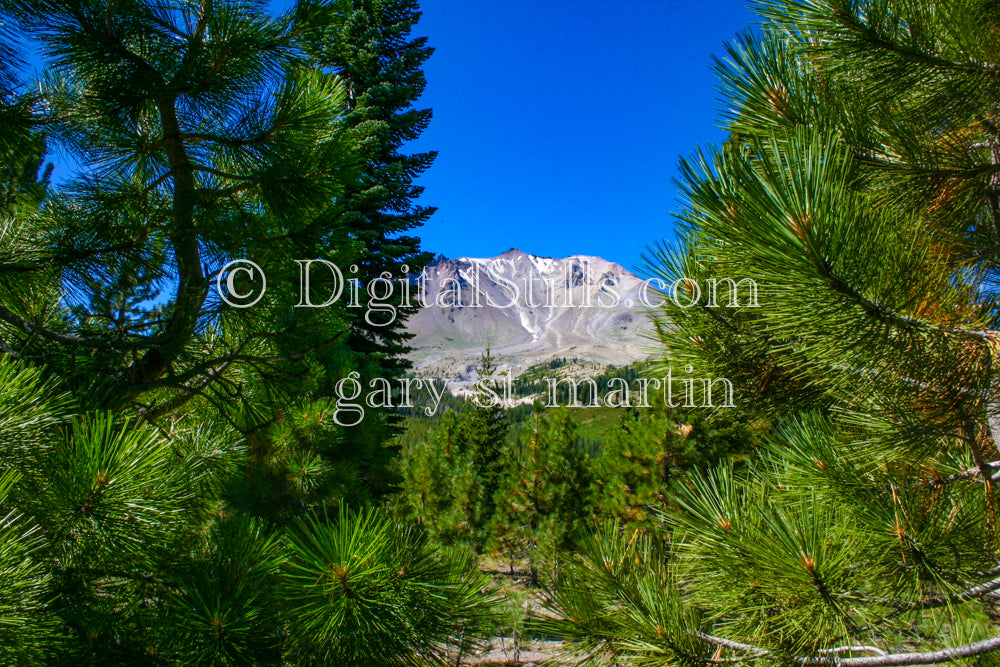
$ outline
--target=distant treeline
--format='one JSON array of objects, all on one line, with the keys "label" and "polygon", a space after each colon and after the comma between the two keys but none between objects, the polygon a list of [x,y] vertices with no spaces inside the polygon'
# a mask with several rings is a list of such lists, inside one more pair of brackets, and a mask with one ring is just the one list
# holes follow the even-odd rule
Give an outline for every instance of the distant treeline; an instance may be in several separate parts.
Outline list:
[{"label": "distant treeline", "polygon": [[[577,379],[576,401],[585,406],[595,402],[596,397],[605,396],[616,387],[610,386],[613,379],[623,379],[632,391],[638,389],[637,381],[652,368],[649,362],[641,362],[619,367],[608,365],[599,373],[589,377],[582,374],[555,373],[560,369],[573,369],[583,363],[577,358],[561,357],[531,366],[509,382],[511,397],[524,402],[507,409],[514,421],[522,421],[525,416],[531,413],[531,402],[523,399],[536,399],[551,403],[551,384],[555,384],[555,404],[569,406],[575,401],[572,395],[573,384],[562,379],[571,377]],[[440,398],[434,415],[427,415],[424,409],[436,402],[424,387],[415,385],[412,394],[411,407],[398,407],[398,413],[405,417],[428,418],[450,411],[459,412],[475,406],[468,398],[453,395],[448,391]],[[506,379],[502,376],[495,376],[492,384],[497,394],[503,397]],[[469,390],[474,391],[476,386],[470,385]]]},{"label": "distant treeline", "polygon": [[[559,550],[572,549],[582,528],[595,520],[615,519],[632,526],[649,528],[659,522],[658,511],[670,509],[665,491],[693,469],[710,466],[729,456],[743,457],[760,444],[768,424],[746,420],[735,412],[669,408],[656,396],[649,408],[593,409],[545,408],[539,400],[507,410],[497,407],[481,407],[469,400],[448,396],[448,408],[430,418],[411,410],[404,433],[396,439],[401,451],[398,468],[401,492],[396,498],[396,512],[417,521],[440,547],[499,558],[511,565],[525,563],[542,579],[552,576]],[[594,379],[599,391],[606,390],[612,377],[634,383],[647,367],[642,363],[619,368],[608,368]],[[530,379],[519,384],[521,395],[533,395],[540,372],[565,365],[560,359],[530,368],[523,376]]]}]

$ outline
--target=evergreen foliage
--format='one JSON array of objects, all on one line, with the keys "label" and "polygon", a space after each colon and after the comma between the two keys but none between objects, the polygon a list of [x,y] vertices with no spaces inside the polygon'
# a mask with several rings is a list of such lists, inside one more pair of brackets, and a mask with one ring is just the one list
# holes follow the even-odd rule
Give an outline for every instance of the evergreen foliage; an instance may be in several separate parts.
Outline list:
[{"label": "evergreen foliage", "polygon": [[641,410],[630,408],[620,410],[619,424],[602,439],[592,464],[590,499],[593,516],[618,521],[627,529],[649,529],[661,524],[657,512],[673,504],[670,487],[693,471],[710,467],[730,457],[746,460],[763,445],[770,423],[763,419],[747,421],[747,416],[727,409],[714,415],[700,409],[669,408],[661,395],[653,395],[650,408]]},{"label": "evergreen foliage", "polygon": [[[299,3],[299,17],[309,17],[304,22],[312,31],[309,51],[323,67],[339,75],[347,87],[345,126],[366,135],[359,148],[364,159],[359,179],[348,184],[338,201],[337,213],[353,231],[351,239],[357,245],[357,277],[364,286],[378,278],[398,279],[408,274],[418,275],[432,256],[419,250],[419,238],[403,234],[425,223],[437,209],[415,204],[424,188],[413,185],[414,180],[431,166],[437,152],[402,154],[403,143],[417,138],[431,121],[432,110],[412,108],[427,84],[421,66],[433,53],[425,37],[409,38],[409,32],[420,17],[417,0],[336,0],[329,2],[306,1]],[[378,358],[378,377],[396,377],[409,366],[401,354],[410,335],[404,331],[404,316],[390,321],[387,315],[373,315],[373,319],[359,318],[352,322],[351,348]],[[404,306],[398,291],[390,302],[403,316],[415,312],[416,305]]]},{"label": "evergreen foliage", "polygon": [[[0,191],[0,615],[0,663],[21,665],[426,665],[476,642],[492,614],[485,581],[468,562],[436,552],[423,537],[370,506],[391,488],[388,414],[373,414],[357,428],[332,423],[334,384],[355,369],[366,378],[400,365],[402,313],[377,351],[356,342],[367,322],[343,300],[325,308],[299,308],[297,259],[325,258],[346,269],[353,263],[382,268],[420,256],[415,239],[396,239],[400,226],[371,224],[382,210],[391,219],[416,191],[407,185],[419,169],[396,160],[393,146],[420,133],[430,114],[401,112],[420,92],[426,49],[402,45],[417,16],[412,2],[357,3],[350,20],[368,22],[365,34],[332,30],[343,2],[302,2],[278,17],[254,0],[78,2],[0,2]],[[214,285],[228,261],[254,260],[267,275],[267,292],[256,306],[241,309],[221,302]],[[374,55],[386,75],[400,75],[398,92],[373,73],[359,104],[357,73],[335,71],[323,52],[369,50],[371,34],[395,46]],[[49,67],[39,81],[21,81],[15,64],[29,44],[13,45],[11,30],[38,40]],[[54,186],[42,161],[57,148],[66,156],[67,177]],[[381,177],[399,185],[359,217],[358,200],[387,188]],[[236,282],[238,293],[260,284],[243,273]],[[333,283],[315,274],[316,293]],[[410,210],[409,229],[427,217]]]},{"label": "evergreen foliage", "polygon": [[497,490],[505,473],[502,467],[504,446],[507,440],[510,424],[502,406],[490,400],[487,392],[497,392],[494,366],[488,347],[481,358],[477,396],[457,412],[447,411],[432,430],[418,429],[419,437],[405,439],[401,460],[404,511],[413,515],[439,543],[480,551],[487,538],[487,526],[495,511]]},{"label": "evergreen foliage", "polygon": [[437,557],[424,536],[411,529],[402,530],[374,512],[354,517],[341,516],[334,527],[313,519],[302,520],[291,534],[284,601],[293,611],[290,630],[293,659],[302,664],[337,665],[404,664],[417,666],[445,658],[443,651],[452,646],[462,646],[488,619],[482,597],[488,581],[476,570],[463,563],[450,563]]},{"label": "evergreen foliage", "polygon": [[[460,416],[450,412],[442,416],[434,426],[417,430],[417,437],[403,439],[400,465],[403,479],[400,499],[404,505],[402,511],[424,527],[436,542],[445,546],[464,547],[464,550],[474,550],[482,541],[482,529],[485,523],[482,508],[482,483],[473,451],[465,447],[460,437]],[[414,420],[418,424],[423,424],[422,420]]]},{"label": "evergreen foliage", "polygon": [[[547,409],[538,403],[505,410],[489,404],[488,387],[497,394],[500,389],[490,383],[492,362],[488,352],[484,355],[477,398],[469,399],[437,418],[410,418],[400,438],[402,488],[396,504],[397,511],[424,526],[436,544],[463,552],[501,558],[513,571],[526,563],[535,581],[552,579],[562,552],[570,553],[592,520],[614,519],[628,527],[648,529],[661,524],[655,512],[671,504],[668,492],[671,484],[693,470],[714,465],[729,455],[744,459],[762,444],[770,422],[725,410],[715,415],[696,409],[670,408],[655,394],[650,409]],[[596,410],[608,411],[618,416],[586,438],[581,435],[580,417]],[[642,367],[631,366],[599,373],[596,384],[606,387],[610,378],[637,379]]]},{"label": "evergreen foliage", "polygon": [[[109,12],[104,2],[38,2],[4,3],[3,23],[36,38],[51,66],[38,83],[17,81],[7,66],[0,103],[17,121],[2,126],[4,159],[0,265],[0,347],[10,355],[46,364],[88,408],[138,411],[146,420],[174,424],[206,406],[256,443],[250,449],[264,477],[280,478],[288,466],[311,469],[318,458],[343,479],[357,480],[351,496],[360,502],[390,491],[389,452],[381,445],[391,434],[392,414],[374,409],[354,429],[290,447],[279,441],[293,425],[283,425],[290,404],[320,416],[337,381],[356,369],[364,379],[394,376],[403,366],[405,308],[385,322],[340,300],[324,308],[299,308],[300,260],[322,257],[364,283],[408,262],[418,272],[423,258],[416,238],[397,235],[422,223],[433,211],[408,204],[420,191],[409,184],[433,156],[400,156],[397,149],[424,129],[431,112],[407,110],[424,86],[420,66],[430,53],[423,39],[405,40],[419,14],[410,1],[372,3],[302,2],[280,18],[251,1],[118,4]],[[252,259],[267,277],[267,294],[252,308],[235,308],[220,300],[215,284],[228,261]],[[78,169],[57,189],[38,170],[45,150],[62,149]],[[237,273],[237,293],[261,286],[260,275]],[[335,288],[328,274],[311,272],[313,294]],[[335,67],[336,53],[351,54],[347,64]],[[366,267],[353,276],[350,266]]]},{"label": "evergreen foliage", "polygon": [[115,664],[267,665],[287,664],[424,665],[443,659],[444,652],[470,646],[492,622],[494,601],[484,594],[489,584],[468,562],[437,553],[420,533],[397,524],[378,510],[299,517],[286,528],[229,509],[222,499],[204,493],[229,477],[231,466],[220,464],[210,432],[169,439],[145,424],[115,419],[107,412],[75,417],[78,408],[37,370],[4,356],[0,362],[0,453],[6,468],[0,480],[4,517],[0,526],[0,615],[8,664],[110,665]]},{"label": "evergreen foliage", "polygon": [[764,455],[742,470],[727,464],[691,476],[671,493],[679,509],[661,514],[671,535],[668,550],[650,551],[646,537],[611,529],[600,536],[554,593],[554,609],[563,619],[551,625],[593,664],[738,661],[809,665],[904,665],[969,660],[991,664],[1000,641],[992,621],[994,596],[1000,586],[995,485],[998,424],[996,262],[1000,245],[1000,135],[997,131],[998,15],[993,1],[827,0],[763,0],[757,5],[766,22],[761,34],[744,36],[718,65],[729,109],[730,138],[724,146],[683,164],[686,199],[682,245],[656,252],[650,266],[665,280],[751,277],[758,282],[760,308],[665,308],[657,328],[673,365],[691,363],[707,375],[732,379],[743,402],[780,421]]},{"label": "evergreen foliage", "polygon": [[513,564],[515,559],[528,558],[533,579],[537,580],[541,569],[547,579],[555,572],[558,552],[572,547],[572,541],[588,514],[589,463],[580,448],[575,425],[564,408],[544,416],[536,415],[521,432],[515,445],[506,449],[502,468],[504,472],[503,484],[496,490],[496,508],[489,529],[496,549]]}]

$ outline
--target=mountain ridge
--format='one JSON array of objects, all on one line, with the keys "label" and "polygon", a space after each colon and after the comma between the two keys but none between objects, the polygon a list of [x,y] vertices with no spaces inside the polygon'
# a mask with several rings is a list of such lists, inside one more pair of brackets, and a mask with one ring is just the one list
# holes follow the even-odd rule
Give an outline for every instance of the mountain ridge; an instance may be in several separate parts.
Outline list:
[{"label": "mountain ridge", "polygon": [[533,255],[514,247],[495,257],[479,258],[465,256],[453,259],[438,255],[424,270],[418,279],[425,306],[409,318],[407,330],[414,335],[409,356],[418,374],[435,372],[460,382],[474,379],[474,368],[487,346],[499,368],[518,373],[537,363],[565,357],[600,365],[621,365],[647,358],[645,335],[652,329],[642,301],[643,281],[618,264],[599,257],[579,254],[556,258]]}]

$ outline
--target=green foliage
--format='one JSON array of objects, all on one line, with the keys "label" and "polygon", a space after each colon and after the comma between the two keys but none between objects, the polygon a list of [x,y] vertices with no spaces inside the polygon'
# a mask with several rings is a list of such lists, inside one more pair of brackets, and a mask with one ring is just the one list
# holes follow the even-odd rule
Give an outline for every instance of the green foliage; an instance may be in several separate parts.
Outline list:
[{"label": "green foliage", "polygon": [[[410,38],[409,33],[420,16],[417,0],[302,0],[294,13],[301,22],[308,38],[307,50],[323,67],[338,74],[349,86],[343,125],[364,137],[358,148],[364,161],[359,178],[348,185],[335,210],[351,227],[359,255],[350,262],[358,267],[357,277],[364,285],[385,275],[395,280],[407,273],[417,275],[432,256],[419,251],[419,238],[404,234],[427,221],[436,209],[414,204],[424,190],[412,182],[432,165],[436,151],[406,155],[401,150],[405,142],[416,139],[430,123],[432,110],[412,108],[427,84],[421,66],[433,52],[424,37]],[[410,336],[403,327],[405,315],[415,311],[416,306],[404,306],[399,293],[387,300],[402,316],[393,320],[356,318],[351,321],[350,347],[374,358],[378,377],[397,377],[410,365],[401,355]]]},{"label": "green foliage", "polygon": [[549,578],[555,569],[557,551],[571,547],[573,537],[587,516],[588,461],[580,449],[575,426],[565,409],[560,409],[549,415],[536,417],[523,429],[514,445],[507,448],[503,462],[504,482],[498,489],[495,502],[496,508],[489,530],[496,549],[510,560],[528,557],[534,574],[543,569]]},{"label": "green foliage", "polygon": [[[292,308],[301,298],[298,260],[322,257],[343,268],[359,265],[364,284],[380,275],[419,271],[425,258],[415,237],[399,235],[425,221],[434,210],[409,204],[420,192],[411,181],[430,164],[432,154],[404,157],[397,149],[425,128],[431,112],[409,109],[423,88],[422,63],[430,53],[423,39],[407,39],[419,15],[411,0],[359,3],[302,1],[283,16],[270,15],[261,3],[228,0],[223,2],[123,3],[109,11],[104,2],[3,4],[0,16],[4,28],[35,36],[48,68],[38,81],[19,81],[6,61],[0,77],[0,116],[6,118],[0,139],[0,238],[0,351],[46,364],[85,409],[131,410],[163,426],[212,414],[249,439],[246,499],[268,484],[286,486],[255,507],[261,512],[290,513],[324,494],[341,493],[353,502],[369,502],[390,491],[388,440],[394,419],[386,410],[371,410],[364,423],[343,432],[306,438],[288,409],[309,411],[311,420],[330,413],[323,402],[347,373],[357,370],[365,383],[372,377],[394,377],[404,366],[406,308],[377,323],[342,299],[324,308]],[[267,291],[253,307],[233,307],[220,300],[215,287],[229,261],[251,259],[267,277]],[[56,186],[39,167],[50,150],[61,150],[76,170]],[[237,293],[261,287],[260,274],[236,273]],[[314,271],[311,282],[314,296],[335,287],[329,275]],[[5,39],[1,50],[15,58],[27,52]]]},{"label": "green foliage", "polygon": [[737,386],[754,424],[762,417],[778,424],[760,458],[744,466],[725,464],[676,480],[661,518],[671,538],[669,556],[635,552],[643,566],[667,571],[655,585],[615,566],[616,556],[635,548],[629,534],[608,533],[573,566],[553,594],[558,631],[595,664],[744,661],[778,664],[925,664],[965,659],[993,664],[999,644],[992,618],[999,556],[993,452],[1000,441],[997,401],[996,265],[1000,243],[1000,142],[994,101],[998,92],[996,6],[992,1],[916,2],[905,0],[764,0],[757,4],[766,20],[761,33],[743,38],[718,65],[728,103],[729,139],[724,146],[682,164],[686,202],[680,247],[657,249],[649,269],[668,284],[680,278],[756,280],[760,307],[663,307],[656,330],[665,347],[663,368],[690,363],[707,376],[728,378]]},{"label": "green foliage", "polygon": [[24,500],[34,517],[52,536],[59,562],[66,568],[148,567],[154,550],[149,545],[167,546],[184,524],[192,521],[197,507],[193,493],[194,478],[175,462],[180,458],[167,441],[151,428],[124,420],[118,424],[109,414],[94,414],[67,425],[65,440],[57,443],[30,468],[24,471],[26,486],[32,489],[31,499]]},{"label": "green foliage", "polygon": [[487,539],[489,522],[495,512],[497,491],[506,472],[503,465],[504,447],[511,426],[502,406],[491,400],[488,392],[498,393],[492,359],[488,348],[482,356],[476,397],[467,401],[458,412],[448,411],[430,427],[420,420],[411,420],[409,437],[403,439],[400,467],[403,478],[402,489],[402,510],[428,529],[433,539],[446,546],[459,546],[479,552]]},{"label": "green foliage", "polygon": [[763,444],[763,435],[770,429],[767,420],[746,421],[748,416],[737,410],[721,409],[712,413],[702,409],[668,408],[661,394],[651,394],[651,407],[643,409],[629,408],[619,410],[618,426],[608,430],[599,443],[592,462],[593,478],[590,499],[593,515],[618,521],[631,530],[638,527],[651,528],[661,523],[655,512],[671,503],[669,487],[692,471],[712,466],[730,457],[747,458]]},{"label": "green foliage", "polygon": [[[431,112],[408,109],[423,88],[424,40],[407,37],[419,15],[409,0],[352,3],[302,0],[280,17],[267,12],[266,3],[238,0],[155,2],[37,1],[0,3],[0,536],[0,663],[23,665],[152,665],[428,664],[475,642],[494,605],[472,565],[431,551],[424,536],[371,510],[320,520],[328,506],[371,506],[390,490],[392,415],[373,409],[362,424],[347,429],[333,422],[335,384],[354,370],[363,378],[392,377],[405,367],[404,310],[389,323],[373,323],[342,299],[326,308],[298,308],[299,259],[324,258],[348,271],[356,263],[365,278],[421,268],[418,239],[399,235],[423,222],[433,211],[409,204],[420,192],[411,184],[432,156],[401,156],[396,149],[422,132]],[[266,275],[268,290],[257,304],[243,309],[222,303],[215,288],[230,260],[254,260]],[[17,80],[16,63],[36,44],[47,62],[39,80]],[[44,159],[60,149],[72,173],[54,185]],[[232,274],[238,293],[260,285],[260,275]],[[347,573],[348,590],[327,585],[334,566]],[[316,294],[335,285],[318,271],[311,282]]]},{"label": "green foliage", "polygon": [[712,651],[699,646],[696,634],[707,626],[704,621],[681,604],[677,577],[670,565],[670,554],[666,542],[647,532],[638,531],[622,534],[621,525],[612,522],[604,525],[586,539],[579,541],[577,556],[566,563],[558,581],[549,591],[553,615],[541,618],[535,624],[538,630],[554,636],[572,639],[565,649],[580,664],[611,667],[620,663],[620,655],[630,655],[635,665],[657,665],[675,660],[694,663],[711,659]]},{"label": "green foliage", "polygon": [[417,437],[406,438],[400,461],[403,478],[401,497],[404,513],[414,518],[439,543],[446,546],[467,545],[474,548],[482,542],[481,531],[488,517],[483,517],[482,504],[483,487],[474,453],[461,439],[461,417],[447,412],[435,426],[417,431]]},{"label": "green foliage", "polygon": [[0,497],[5,513],[0,523],[0,633],[17,664],[147,664],[151,661],[198,665],[349,664],[365,665],[428,664],[450,650],[475,644],[483,628],[493,625],[493,600],[482,594],[489,585],[466,560],[441,556],[416,530],[398,524],[374,510],[352,513],[342,509],[335,520],[299,518],[285,529],[228,509],[222,499],[196,497],[195,490],[225,487],[212,476],[228,477],[231,467],[212,465],[196,432],[183,441],[169,440],[151,427],[99,411],[75,417],[68,401],[36,370],[4,356],[0,359],[0,457],[7,465],[0,478]]},{"label": "green foliage", "polygon": [[0,521],[0,632],[2,660],[10,664],[42,664],[52,657],[54,645],[58,640],[56,620],[45,604],[51,575],[37,554],[44,541],[37,528],[15,512],[11,501],[12,491],[19,479],[17,472],[7,468],[0,477],[0,499],[7,514]]},{"label": "green foliage", "polygon": [[[513,569],[526,561],[535,575],[553,576],[560,551],[571,551],[585,523],[592,519],[616,519],[630,527],[652,528],[661,523],[655,512],[669,504],[667,489],[690,471],[715,464],[729,455],[745,457],[761,445],[770,422],[723,409],[712,415],[697,409],[668,408],[660,395],[652,394],[653,407],[642,409],[591,408],[546,410],[539,404],[504,411],[494,406],[483,408],[471,400],[435,419],[411,418],[399,442],[402,452],[399,466],[403,481],[396,509],[426,527],[433,540],[444,547],[502,558]],[[626,367],[599,374],[605,386],[611,377],[635,380],[641,369]],[[595,413],[602,415],[592,424],[587,419]]]},{"label": "green foliage", "polygon": [[291,655],[298,664],[343,665],[397,664],[426,665],[429,661],[442,660],[444,648],[469,642],[489,618],[483,613],[482,592],[489,583],[465,562],[451,562],[437,555],[422,535],[411,529],[402,530],[374,511],[351,517],[342,511],[334,525],[315,519],[302,519],[291,533],[283,596],[293,613],[290,626]]},{"label": "green foliage", "polygon": [[280,663],[283,634],[281,598],[279,592],[280,572],[287,555],[279,535],[267,530],[260,521],[244,517],[219,516],[177,570],[178,584],[170,590],[163,609],[160,634],[164,639],[159,651],[162,658],[184,664],[197,665],[266,665]]}]

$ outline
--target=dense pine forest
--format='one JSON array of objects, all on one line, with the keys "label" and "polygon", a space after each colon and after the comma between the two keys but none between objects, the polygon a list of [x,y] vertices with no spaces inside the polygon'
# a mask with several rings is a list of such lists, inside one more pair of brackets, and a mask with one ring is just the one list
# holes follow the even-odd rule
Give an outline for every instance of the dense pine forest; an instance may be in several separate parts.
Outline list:
[{"label": "dense pine forest", "polygon": [[[756,0],[759,23],[715,60],[728,140],[681,161],[683,201],[677,242],[650,244],[646,273],[667,286],[728,276],[756,281],[759,307],[722,308],[667,300],[656,312],[650,362],[592,371],[578,402],[685,366],[733,383],[736,407],[673,406],[658,396],[642,407],[573,406],[566,384],[546,406],[547,379],[569,372],[577,359],[556,357],[511,381],[518,405],[500,406],[447,394],[436,414],[370,401],[356,424],[336,420],[347,384],[396,389],[409,376],[406,319],[417,308],[399,293],[382,301],[382,320],[346,301],[300,308],[303,261],[327,260],[363,283],[420,272],[432,256],[421,248],[418,229],[434,215],[416,183],[437,155],[408,148],[432,122],[421,101],[432,40],[420,35],[418,0],[299,0],[282,12],[254,0],[0,0],[0,665],[324,665],[366,667],[483,664],[490,643],[548,641],[548,664],[606,666],[756,664],[865,667],[946,663],[992,664],[1000,653],[1000,496],[1000,329],[996,270],[1000,259],[1000,5],[994,0]],[[504,380],[487,348],[476,372],[482,387],[500,388]],[[312,287],[330,291],[337,276],[316,270]],[[24,74],[36,56],[45,62],[37,78]],[[259,273],[267,276],[267,291],[251,297]]]}]

